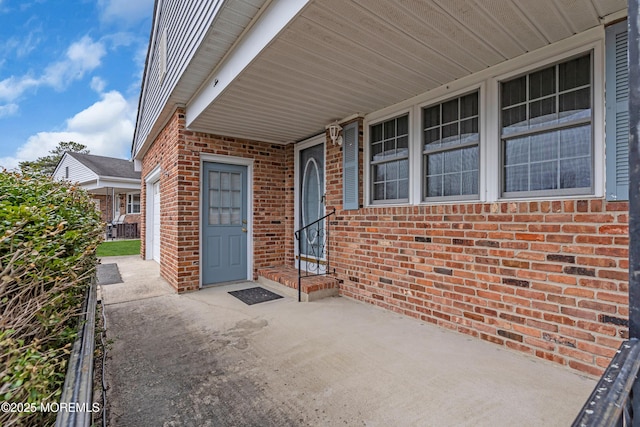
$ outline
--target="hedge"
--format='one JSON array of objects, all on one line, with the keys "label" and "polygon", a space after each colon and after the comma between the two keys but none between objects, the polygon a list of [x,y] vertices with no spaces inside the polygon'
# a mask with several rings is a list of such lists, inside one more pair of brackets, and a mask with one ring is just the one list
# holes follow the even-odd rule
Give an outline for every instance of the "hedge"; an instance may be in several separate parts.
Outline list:
[{"label": "hedge", "polygon": [[[60,182],[41,176],[30,176],[4,171],[0,173],[0,403],[25,404],[47,404],[58,402],[64,381],[68,356],[77,333],[79,316],[85,292],[96,267],[95,249],[102,239],[104,229],[94,203],[86,192],[66,182]],[[0,425],[48,425],[54,422],[56,413],[30,413],[0,412]]]}]

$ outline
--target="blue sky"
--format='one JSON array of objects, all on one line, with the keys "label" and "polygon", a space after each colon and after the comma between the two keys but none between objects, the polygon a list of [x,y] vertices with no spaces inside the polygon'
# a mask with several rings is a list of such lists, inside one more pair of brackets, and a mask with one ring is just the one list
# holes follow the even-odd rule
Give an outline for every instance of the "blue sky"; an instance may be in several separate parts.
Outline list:
[{"label": "blue sky", "polygon": [[11,169],[17,167],[19,161],[36,159],[57,146],[58,142],[72,140],[86,145],[92,154],[129,158],[137,105],[153,10],[153,0],[0,0],[0,167]]}]

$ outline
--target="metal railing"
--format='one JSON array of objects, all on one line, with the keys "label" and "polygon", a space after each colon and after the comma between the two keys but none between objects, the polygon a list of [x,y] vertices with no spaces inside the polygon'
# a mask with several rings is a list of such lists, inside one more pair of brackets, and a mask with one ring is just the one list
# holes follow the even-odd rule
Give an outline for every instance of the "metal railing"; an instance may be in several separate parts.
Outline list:
[{"label": "metal railing", "polygon": [[97,301],[96,278],[94,274],[83,306],[84,318],[80,320],[80,330],[77,338],[73,345],[69,359],[65,381],[60,400],[60,404],[64,404],[68,410],[62,410],[58,412],[55,427],[87,427],[91,425],[93,394],[93,376],[95,339],[95,314]]},{"label": "metal railing", "polygon": [[640,424],[640,385],[637,380],[638,373],[640,369],[640,340],[633,339],[623,342],[572,425],[573,427],[618,426],[634,426]]},{"label": "metal railing", "polygon": [[[301,286],[302,278],[329,274],[333,273],[330,266],[330,224],[329,217],[335,215],[335,208],[331,212],[294,232],[295,237],[298,242],[298,302],[300,302],[302,293]],[[307,268],[304,271],[303,275],[303,261]],[[303,242],[305,242],[304,249],[305,254],[303,257]]]}]

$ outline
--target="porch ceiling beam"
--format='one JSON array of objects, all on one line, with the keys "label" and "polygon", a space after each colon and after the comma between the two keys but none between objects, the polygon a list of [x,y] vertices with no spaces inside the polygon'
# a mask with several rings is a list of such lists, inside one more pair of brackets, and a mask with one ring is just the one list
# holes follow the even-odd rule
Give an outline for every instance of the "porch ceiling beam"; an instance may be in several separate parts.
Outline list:
[{"label": "porch ceiling beam", "polygon": [[205,84],[187,104],[186,109],[186,127],[191,126],[194,122],[242,73],[251,63],[287,26],[293,19],[301,13],[310,0],[273,0],[266,10],[238,43],[231,52],[214,71]]},{"label": "porch ceiling beam", "polygon": [[[640,61],[639,0],[628,0],[628,19],[629,97],[629,121],[630,125],[629,140],[629,335],[631,339],[640,339],[640,133]],[[635,404],[640,404],[636,398]]]}]

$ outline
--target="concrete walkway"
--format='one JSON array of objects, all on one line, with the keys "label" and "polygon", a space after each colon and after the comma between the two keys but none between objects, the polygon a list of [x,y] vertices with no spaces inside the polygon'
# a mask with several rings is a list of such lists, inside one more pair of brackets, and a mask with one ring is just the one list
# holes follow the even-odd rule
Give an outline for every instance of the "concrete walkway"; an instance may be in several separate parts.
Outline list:
[{"label": "concrete walkway", "polygon": [[111,257],[101,262],[117,262],[124,283],[101,286],[107,321],[107,338],[111,341],[106,364],[108,421],[110,426],[522,426],[569,426],[596,383],[563,367],[515,353],[496,346],[344,298],[330,298],[310,303],[298,303],[290,297],[249,306],[227,292],[256,285],[248,283],[210,288],[180,296],[159,276],[158,266],[152,261],[143,261],[138,257]]}]

